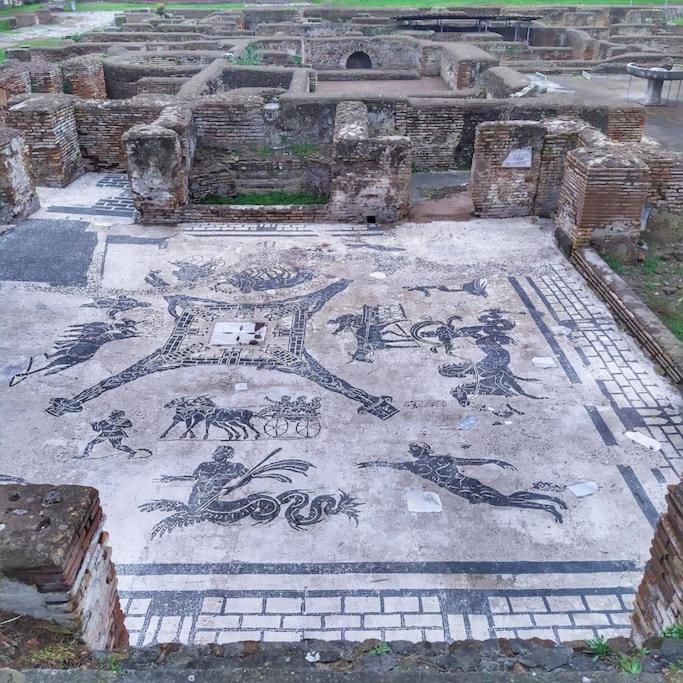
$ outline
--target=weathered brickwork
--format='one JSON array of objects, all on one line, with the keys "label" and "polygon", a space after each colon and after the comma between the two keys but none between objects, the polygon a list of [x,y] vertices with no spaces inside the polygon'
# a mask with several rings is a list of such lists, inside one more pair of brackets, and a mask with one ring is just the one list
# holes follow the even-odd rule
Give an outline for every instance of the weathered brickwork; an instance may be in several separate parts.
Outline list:
[{"label": "weathered brickwork", "polygon": [[6,224],[29,215],[39,208],[38,200],[35,191],[35,184],[31,167],[28,148],[19,132],[5,128],[0,128],[0,223]]},{"label": "weathered brickwork", "polygon": [[28,64],[29,68],[31,83],[31,91],[35,93],[62,93],[64,84],[61,68],[57,65],[47,62],[40,62],[32,61]]},{"label": "weathered brickwork", "polygon": [[646,116],[646,111],[644,107],[640,105],[632,105],[621,107],[614,107],[609,110],[606,134],[612,139],[618,142],[640,142],[643,135]]},{"label": "weathered brickwork", "polygon": [[94,55],[73,58],[62,62],[61,66],[64,82],[64,92],[86,99],[102,100],[107,98],[107,94],[102,61],[101,57]]},{"label": "weathered brickwork", "polygon": [[103,526],[104,519],[97,491],[89,487],[40,485],[0,485],[0,496],[2,500],[3,545],[0,551],[0,609],[19,614],[50,620],[69,630],[92,650],[119,649],[128,646],[128,637],[118,596],[116,575]]},{"label": "weathered brickwork", "polygon": [[83,167],[73,106],[70,99],[66,96],[45,95],[28,98],[10,107],[7,118],[9,125],[21,131],[30,151],[31,161],[37,184],[42,185],[64,187],[70,183],[83,172]]},{"label": "weathered brickwork", "polygon": [[651,549],[651,557],[646,566],[644,578],[636,594],[634,615],[632,619],[634,640],[641,642],[648,637],[660,635],[664,628],[673,624],[683,624],[683,482],[670,486],[667,496],[667,510],[660,518],[655,531]]},{"label": "weathered brickwork", "polygon": [[453,90],[468,88],[475,85],[479,76],[487,69],[498,65],[498,59],[474,45],[462,43],[444,46],[441,53],[441,66],[440,75]]},{"label": "weathered brickwork", "polygon": [[526,216],[532,214],[538,180],[545,129],[541,123],[531,121],[481,123],[477,128],[475,143],[475,151],[472,168],[471,195],[476,213],[481,216],[494,217]]},{"label": "weathered brickwork", "polygon": [[337,106],[332,173],[332,187],[330,201],[330,212],[334,218],[364,221],[371,223],[394,222],[408,216],[411,166],[411,152],[410,141],[407,137],[393,136],[369,138],[368,114],[366,105],[361,102],[342,102]]}]

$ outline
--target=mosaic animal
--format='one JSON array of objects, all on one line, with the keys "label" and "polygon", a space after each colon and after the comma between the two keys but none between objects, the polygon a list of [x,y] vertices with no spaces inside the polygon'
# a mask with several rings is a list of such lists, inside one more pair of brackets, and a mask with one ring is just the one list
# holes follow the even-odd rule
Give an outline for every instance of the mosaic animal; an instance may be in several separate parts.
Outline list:
[{"label": "mosaic animal", "polygon": [[269,269],[248,269],[228,275],[223,279],[216,282],[211,289],[223,291],[226,285],[237,288],[240,292],[245,293],[274,289],[291,288],[309,281],[313,278],[313,274],[310,270],[277,266]]},{"label": "mosaic animal", "polygon": [[509,369],[510,353],[503,347],[515,342],[505,333],[514,328],[514,322],[506,319],[499,310],[490,310],[477,318],[483,325],[457,328],[457,336],[469,338],[484,355],[481,360],[474,362],[469,360],[459,363],[445,364],[439,367],[439,372],[442,376],[460,378],[473,377],[472,381],[451,390],[452,396],[464,407],[469,405],[472,397],[483,395],[512,396],[519,395],[534,399],[545,398],[528,394],[520,385],[519,381],[534,382],[539,380],[517,376]]},{"label": "mosaic animal", "polygon": [[460,458],[434,453],[431,447],[424,443],[411,443],[408,448],[413,460],[400,462],[378,461],[370,461],[358,463],[359,468],[382,467],[410,472],[459,497],[463,498],[472,504],[484,503],[492,506],[539,510],[546,512],[552,516],[556,522],[563,523],[563,518],[558,509],[567,510],[567,505],[559,498],[531,491],[518,491],[511,494],[504,494],[474,478],[465,475],[460,471],[459,466],[476,466],[493,465],[508,470],[516,470],[514,466],[505,461],[494,459]]},{"label": "mosaic animal", "polygon": [[151,538],[161,537],[175,529],[205,521],[221,525],[229,525],[250,517],[257,525],[273,522],[282,512],[291,529],[301,530],[318,523],[333,515],[344,514],[357,522],[359,504],[354,498],[342,491],[339,495],[323,494],[312,497],[309,493],[298,489],[289,490],[277,495],[258,492],[237,497],[233,495],[251,482],[258,479],[270,479],[283,483],[293,483],[288,473],[306,474],[314,465],[303,460],[289,459],[267,462],[282,449],[276,449],[250,469],[238,462],[231,462],[235,450],[230,447],[219,447],[214,453],[211,461],[201,463],[191,475],[163,476],[161,482],[182,481],[194,481],[187,503],[165,499],[155,500],[140,506],[141,510],[147,512],[159,510],[169,511],[173,514],[157,523],[151,531]]},{"label": "mosaic animal", "polygon": [[128,319],[124,319],[120,321],[87,323],[69,327],[65,335],[57,340],[52,353],[43,354],[48,363],[33,369],[34,357],[30,358],[27,368],[24,372],[16,374],[10,379],[9,386],[13,386],[24,380],[30,375],[43,372],[47,375],[51,375],[92,359],[99,349],[111,342],[140,336],[137,330],[135,321]]},{"label": "mosaic animal", "polygon": [[115,318],[120,313],[138,308],[148,308],[152,305],[147,302],[138,301],[137,299],[120,294],[117,298],[107,297],[93,299],[92,303],[82,305],[81,308],[95,308],[107,311],[108,317]]},{"label": "mosaic animal", "polygon": [[204,395],[196,397],[182,397],[169,402],[163,407],[176,409],[171,424],[159,438],[165,438],[176,425],[184,423],[186,428],[180,438],[196,438],[194,428],[203,423],[205,428],[203,439],[208,439],[211,427],[219,428],[226,432],[229,440],[248,439],[250,429],[256,439],[260,438],[260,433],[252,423],[255,413],[247,408],[221,408],[209,397]]},{"label": "mosaic animal", "polygon": [[403,288],[408,291],[418,291],[423,293],[425,298],[430,296],[432,291],[437,291],[451,293],[460,292],[464,292],[474,296],[488,297],[487,288],[488,283],[486,279],[480,278],[464,283],[461,288],[452,288],[444,284],[436,285],[421,285]]},{"label": "mosaic animal", "polygon": [[401,348],[411,348],[417,345],[410,335],[400,324],[406,320],[402,306],[392,306],[364,305],[361,313],[357,314],[351,313],[343,314],[327,322],[338,326],[331,334],[336,335],[350,330],[354,334],[356,341],[356,348],[351,355],[354,360],[371,363],[377,350]]}]

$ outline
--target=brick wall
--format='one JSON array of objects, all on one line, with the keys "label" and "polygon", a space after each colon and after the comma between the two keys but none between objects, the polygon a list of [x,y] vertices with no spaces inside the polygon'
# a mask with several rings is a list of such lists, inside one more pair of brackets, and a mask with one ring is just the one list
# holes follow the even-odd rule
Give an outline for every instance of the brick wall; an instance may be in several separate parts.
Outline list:
[{"label": "brick wall", "polygon": [[165,106],[171,103],[168,97],[160,96],[142,96],[128,100],[110,100],[101,102],[93,100],[74,100],[75,119],[82,156],[88,170],[95,171],[111,170],[118,171],[126,171],[126,157],[122,139],[123,134],[133,126],[154,121]]},{"label": "brick wall", "polygon": [[544,125],[533,121],[484,122],[477,127],[471,179],[471,194],[475,210],[479,216],[496,217],[527,216],[533,213],[534,201],[541,163],[541,154],[545,133]]},{"label": "brick wall", "polygon": [[612,139],[619,142],[640,142],[643,136],[646,117],[646,109],[641,105],[628,105],[624,106],[610,107],[608,114],[607,128],[606,133]]},{"label": "brick wall", "polygon": [[441,63],[440,74],[444,81],[454,90],[469,88],[475,85],[479,77],[486,69],[498,65],[498,59],[492,56],[485,51],[473,45],[464,43],[457,43],[453,45],[444,45],[441,52]]},{"label": "brick wall", "polygon": [[69,631],[91,650],[123,649],[129,644],[118,596],[116,576],[103,526],[104,519],[97,491],[89,487],[40,485],[0,485],[2,508],[0,515],[3,531],[3,550],[0,573],[3,578],[3,589],[0,593],[0,609],[13,613],[53,621]]},{"label": "brick wall", "polygon": [[16,61],[7,62],[0,70],[0,124],[4,123],[7,111],[7,103],[10,98],[16,95],[31,93],[31,80],[28,65],[22,62]]},{"label": "brick wall", "polygon": [[651,556],[646,566],[643,580],[637,592],[632,620],[634,640],[639,643],[652,636],[659,636],[664,628],[673,624],[683,624],[683,482],[670,486],[666,498],[667,510],[659,519],[651,547]]},{"label": "brick wall", "polygon": [[39,185],[63,187],[69,184],[84,171],[80,152],[74,111],[70,98],[58,95],[44,95],[31,97],[10,107],[7,117],[8,124],[22,132],[30,151],[31,161],[36,180]]}]

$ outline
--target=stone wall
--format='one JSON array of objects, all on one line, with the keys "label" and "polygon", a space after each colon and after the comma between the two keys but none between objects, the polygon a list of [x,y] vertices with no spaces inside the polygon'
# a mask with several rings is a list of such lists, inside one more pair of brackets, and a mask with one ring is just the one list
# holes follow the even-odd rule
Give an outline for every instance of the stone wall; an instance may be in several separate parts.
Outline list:
[{"label": "stone wall", "polygon": [[35,184],[30,161],[29,150],[19,132],[5,128],[0,128],[0,224],[11,223],[15,220],[26,217],[38,209],[39,204],[35,189]]},{"label": "stone wall", "polygon": [[651,548],[651,556],[646,566],[643,580],[637,591],[632,621],[634,641],[639,644],[649,637],[659,636],[666,626],[683,623],[683,482],[669,486],[666,498],[667,510],[660,518],[656,528]]},{"label": "stone wall", "polygon": [[330,215],[335,219],[374,223],[390,223],[407,217],[409,209],[411,166],[410,140],[406,137],[394,136],[370,138],[367,107],[363,102],[342,102],[337,107],[336,114],[330,207]]},{"label": "stone wall", "polygon": [[47,62],[37,61],[32,61],[28,63],[31,81],[31,91],[35,93],[63,93],[63,78],[61,69],[58,65]]},{"label": "stone wall", "polygon": [[521,93],[526,89],[529,89],[530,80],[525,76],[512,68],[505,66],[496,66],[488,69],[482,73],[478,81],[485,89],[487,98],[507,98],[513,95]]},{"label": "stone wall", "polygon": [[30,97],[10,106],[7,116],[8,124],[22,133],[30,151],[31,162],[37,184],[42,185],[63,187],[69,184],[84,171],[83,167],[73,106],[69,97],[62,95],[40,95]]},{"label": "stone wall", "polygon": [[406,69],[419,69],[421,61],[421,51],[419,42],[409,37],[389,36],[367,37],[354,36],[346,38],[305,38],[305,45],[306,62],[316,69],[342,69],[346,68],[347,59],[355,52],[365,52],[371,60],[371,68]]},{"label": "stone wall", "polygon": [[471,194],[475,212],[481,217],[503,217],[526,216],[532,214],[540,169],[541,155],[545,134],[545,126],[535,121],[485,122],[477,127],[472,168]]},{"label": "stone wall", "polygon": [[69,630],[91,650],[123,649],[129,644],[118,596],[115,570],[103,526],[104,520],[97,491],[89,487],[40,485],[6,485],[0,486],[3,543],[0,547],[0,610],[52,621]]}]

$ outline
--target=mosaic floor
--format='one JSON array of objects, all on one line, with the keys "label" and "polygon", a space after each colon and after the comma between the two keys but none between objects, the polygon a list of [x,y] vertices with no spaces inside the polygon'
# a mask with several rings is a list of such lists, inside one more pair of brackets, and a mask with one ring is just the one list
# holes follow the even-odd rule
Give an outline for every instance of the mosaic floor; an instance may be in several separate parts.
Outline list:
[{"label": "mosaic floor", "polygon": [[[680,399],[554,247],[548,223],[523,220],[485,220],[404,225],[389,231],[338,225],[188,225],[159,228],[133,225],[129,194],[122,176],[89,174],[65,190],[43,190],[41,213],[0,237],[0,286],[6,311],[0,330],[3,443],[0,471],[5,477],[93,485],[101,491],[132,642],[326,639],[445,640],[519,635],[566,639],[625,634],[634,587],[640,576],[667,484],[683,472]],[[659,450],[649,450],[625,435],[635,431],[658,441]]]}]

